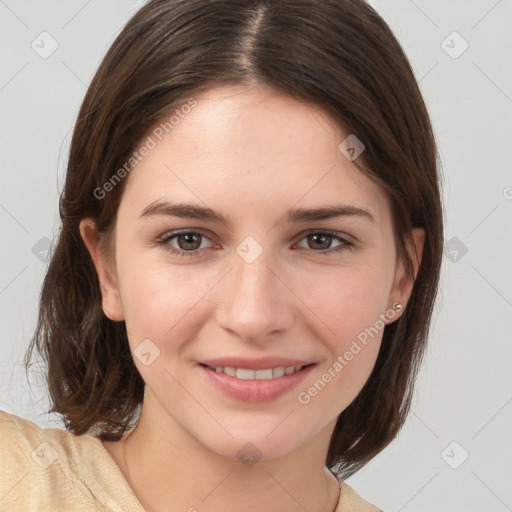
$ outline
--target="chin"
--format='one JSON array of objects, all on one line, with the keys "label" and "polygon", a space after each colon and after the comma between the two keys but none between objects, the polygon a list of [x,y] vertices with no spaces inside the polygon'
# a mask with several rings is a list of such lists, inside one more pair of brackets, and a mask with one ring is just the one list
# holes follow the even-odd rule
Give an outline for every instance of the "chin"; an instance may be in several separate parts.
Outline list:
[{"label": "chin", "polygon": [[288,420],[279,425],[284,418],[277,422],[273,421],[272,425],[260,424],[256,430],[253,426],[245,429],[241,428],[229,431],[233,437],[228,435],[203,438],[202,443],[213,452],[235,462],[241,462],[250,467],[257,462],[261,462],[273,460],[289,455],[301,447],[303,443],[307,442],[303,426],[298,430],[289,431],[284,425]]}]

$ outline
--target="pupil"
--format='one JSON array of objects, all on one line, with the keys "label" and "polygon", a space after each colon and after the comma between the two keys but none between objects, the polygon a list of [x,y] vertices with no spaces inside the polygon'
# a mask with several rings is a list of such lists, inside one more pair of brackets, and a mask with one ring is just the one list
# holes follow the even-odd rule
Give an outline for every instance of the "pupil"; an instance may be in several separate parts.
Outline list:
[{"label": "pupil", "polygon": [[329,235],[319,234],[310,235],[310,236],[316,244],[317,243],[319,238],[324,240],[323,245],[321,241],[320,244],[322,245],[324,246],[320,248],[328,248],[329,245],[330,244],[325,241],[329,239]]},{"label": "pupil", "polygon": [[181,240],[185,239],[185,245],[188,247],[181,247],[184,249],[195,249],[195,247],[190,247],[187,245],[191,244],[194,245],[194,243],[193,239],[195,238],[197,239],[198,238],[197,235],[191,234],[185,234],[180,236]]}]

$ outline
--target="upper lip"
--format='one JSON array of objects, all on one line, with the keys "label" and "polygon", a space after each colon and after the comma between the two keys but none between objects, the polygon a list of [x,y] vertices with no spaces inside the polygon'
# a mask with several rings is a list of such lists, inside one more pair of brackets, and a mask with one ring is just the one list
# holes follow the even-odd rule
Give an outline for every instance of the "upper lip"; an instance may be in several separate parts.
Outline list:
[{"label": "upper lip", "polygon": [[222,358],[215,358],[201,361],[200,364],[216,367],[227,367],[258,370],[281,367],[295,367],[313,364],[311,361],[307,361],[278,357],[268,357],[257,359],[238,357],[226,357]]}]

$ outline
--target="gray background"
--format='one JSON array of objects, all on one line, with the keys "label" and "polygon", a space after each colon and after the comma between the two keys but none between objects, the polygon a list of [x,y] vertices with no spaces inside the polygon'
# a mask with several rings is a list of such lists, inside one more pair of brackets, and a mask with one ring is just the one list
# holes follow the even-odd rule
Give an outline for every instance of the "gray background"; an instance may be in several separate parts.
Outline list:
[{"label": "gray background", "polygon": [[[512,0],[435,1],[419,0],[375,0],[370,2],[390,25],[411,60],[432,117],[444,170],[444,201],[446,209],[446,246],[441,288],[428,352],[419,377],[412,413],[396,441],[348,482],[362,495],[388,512],[409,511],[512,511],[512,454],[510,436],[512,420],[511,345],[512,273],[509,268],[512,254],[512,184],[510,147],[512,142]],[[1,111],[0,144],[2,154],[0,202],[1,239],[0,307],[3,336],[0,345],[0,408],[23,416],[43,426],[62,427],[59,417],[45,414],[48,403],[44,384],[38,376],[31,377],[29,387],[21,361],[35,326],[39,291],[45,271],[47,249],[59,226],[58,197],[62,184],[71,130],[88,83],[113,39],[142,1],[58,0],[0,0],[0,107]]]}]

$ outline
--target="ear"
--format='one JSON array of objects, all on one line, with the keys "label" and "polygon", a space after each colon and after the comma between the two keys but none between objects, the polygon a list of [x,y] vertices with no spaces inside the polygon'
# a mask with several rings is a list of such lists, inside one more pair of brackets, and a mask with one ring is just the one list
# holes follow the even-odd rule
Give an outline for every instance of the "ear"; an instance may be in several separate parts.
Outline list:
[{"label": "ear", "polygon": [[79,226],[80,234],[90,254],[97,272],[99,281],[102,298],[102,308],[106,316],[113,321],[121,321],[125,319],[120,299],[116,275],[115,270],[110,267],[114,264],[109,263],[108,259],[101,249],[100,244],[100,238],[96,228],[95,223],[92,219],[86,218],[81,221]]},{"label": "ear", "polygon": [[390,298],[391,304],[398,302],[402,305],[401,312],[404,309],[410,297],[417,274],[421,263],[423,252],[425,237],[425,231],[421,228],[414,228],[412,231],[412,243],[408,243],[407,250],[413,264],[413,277],[409,276],[406,270],[404,262],[400,262],[397,268],[393,288],[390,294]]}]

